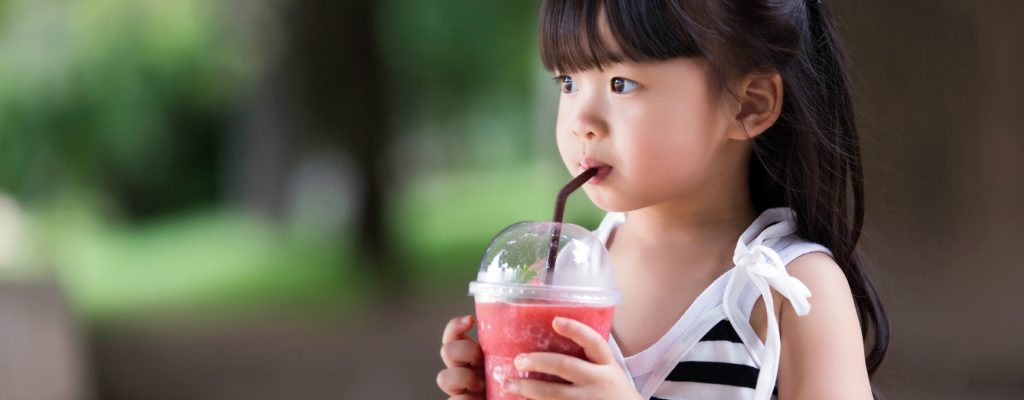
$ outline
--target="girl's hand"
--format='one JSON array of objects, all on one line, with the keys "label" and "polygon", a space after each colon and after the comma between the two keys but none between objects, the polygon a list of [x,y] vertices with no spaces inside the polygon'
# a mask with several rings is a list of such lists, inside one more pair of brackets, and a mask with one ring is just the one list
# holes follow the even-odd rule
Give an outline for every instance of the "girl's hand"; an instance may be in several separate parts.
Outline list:
[{"label": "girl's hand", "polygon": [[442,337],[441,357],[447,368],[440,371],[437,377],[437,385],[448,395],[460,400],[483,399],[485,386],[483,378],[483,354],[480,345],[464,335],[473,327],[473,316],[468,316],[453,318],[445,327]]},{"label": "girl's hand", "polygon": [[612,400],[641,399],[631,380],[616,361],[606,340],[589,326],[568,318],[556,317],[553,322],[555,332],[573,341],[582,347],[589,361],[558,353],[543,352],[525,353],[518,356],[515,361],[518,370],[544,373],[557,376],[571,383],[569,384],[548,382],[530,379],[508,379],[503,386],[507,392],[535,400],[564,400],[583,399],[594,400],[607,399]]}]

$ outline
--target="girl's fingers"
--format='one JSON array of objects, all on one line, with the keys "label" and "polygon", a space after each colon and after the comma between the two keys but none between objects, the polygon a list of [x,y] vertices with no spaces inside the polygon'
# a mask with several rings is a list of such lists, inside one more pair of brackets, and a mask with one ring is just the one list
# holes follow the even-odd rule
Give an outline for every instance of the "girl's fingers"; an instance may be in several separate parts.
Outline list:
[{"label": "girl's fingers", "polygon": [[573,383],[579,383],[586,382],[585,378],[591,375],[591,368],[593,368],[593,364],[575,357],[557,353],[543,352],[535,352],[521,354],[515,358],[515,365],[518,371],[527,371],[536,372],[554,375]]},{"label": "girl's fingers", "polygon": [[513,379],[505,382],[504,388],[506,392],[528,398],[532,400],[558,400],[582,398],[573,392],[577,390],[573,385],[529,379]]},{"label": "girl's fingers", "polygon": [[607,364],[614,363],[615,360],[608,343],[601,335],[588,325],[582,323],[572,319],[563,317],[555,317],[552,323],[555,332],[571,340],[581,346],[584,350],[588,359],[592,362],[598,364]]},{"label": "girl's fingers", "polygon": [[477,393],[481,393],[485,387],[483,379],[475,372],[466,368],[450,368],[440,371],[437,377],[437,384],[440,389],[450,396],[454,396],[464,394],[468,392]]},{"label": "girl's fingers", "polygon": [[466,316],[456,317],[449,321],[444,330],[442,337],[442,344],[446,344],[453,341],[458,340],[463,338],[463,335],[471,329],[473,325],[473,318],[470,314]]},{"label": "girl's fingers", "polygon": [[475,368],[483,368],[483,356],[481,347],[474,341],[466,339],[448,342],[442,346],[440,354],[446,366],[450,368],[469,366]]},{"label": "girl's fingers", "polygon": [[479,345],[464,336],[473,326],[473,317],[468,315],[461,317],[454,318],[448,322],[442,335],[441,357],[448,368],[440,371],[437,377],[437,384],[443,391],[454,399],[467,400],[484,399],[480,394],[484,391],[485,386],[482,376],[483,357]]}]

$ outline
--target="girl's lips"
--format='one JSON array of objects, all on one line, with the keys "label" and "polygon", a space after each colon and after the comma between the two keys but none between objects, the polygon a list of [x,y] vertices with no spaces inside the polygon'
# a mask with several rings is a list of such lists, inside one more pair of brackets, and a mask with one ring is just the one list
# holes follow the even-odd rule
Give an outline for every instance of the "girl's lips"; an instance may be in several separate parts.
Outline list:
[{"label": "girl's lips", "polygon": [[603,166],[598,168],[598,173],[587,182],[593,184],[597,184],[604,180],[610,173],[613,167],[610,166]]},{"label": "girl's lips", "polygon": [[592,184],[597,184],[604,180],[614,168],[595,159],[587,158],[580,162],[580,174],[590,168],[598,168],[598,173],[586,182]]}]

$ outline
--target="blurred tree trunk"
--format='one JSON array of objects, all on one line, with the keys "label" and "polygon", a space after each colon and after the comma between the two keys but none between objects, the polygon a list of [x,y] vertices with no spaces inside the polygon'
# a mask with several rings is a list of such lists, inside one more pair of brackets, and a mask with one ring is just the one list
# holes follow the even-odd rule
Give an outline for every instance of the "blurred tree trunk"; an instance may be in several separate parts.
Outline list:
[{"label": "blurred tree trunk", "polygon": [[387,150],[391,141],[386,75],[377,44],[374,2],[369,0],[295,0],[283,3],[279,16],[282,27],[282,47],[276,65],[271,66],[260,91],[257,109],[249,119],[253,143],[239,145],[250,148],[241,156],[249,161],[243,161],[243,201],[268,215],[279,217],[286,211],[285,196],[289,174],[307,154],[333,150],[350,156],[354,162],[356,178],[355,246],[366,258],[361,264],[369,274],[388,284],[403,286],[395,272],[395,263],[388,257],[391,242],[384,216],[386,184]]}]

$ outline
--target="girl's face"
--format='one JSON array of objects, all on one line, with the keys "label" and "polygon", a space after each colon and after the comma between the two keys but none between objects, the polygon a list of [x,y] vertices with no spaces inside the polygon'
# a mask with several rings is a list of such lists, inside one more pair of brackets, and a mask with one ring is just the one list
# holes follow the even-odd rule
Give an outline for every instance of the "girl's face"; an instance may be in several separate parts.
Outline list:
[{"label": "girl's face", "polygon": [[719,180],[724,180],[729,166],[716,157],[726,149],[728,141],[725,134],[728,124],[709,83],[706,61],[695,58],[679,58],[661,62],[614,64],[601,71],[596,69],[561,76],[557,78],[562,90],[557,121],[557,144],[565,165],[574,176],[593,166],[601,166],[601,172],[583,187],[585,192],[598,207],[610,211],[629,211],[668,201],[691,198],[702,195],[697,189],[712,187]]}]

